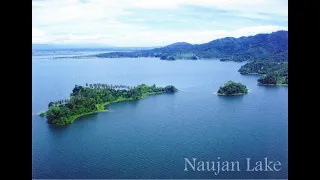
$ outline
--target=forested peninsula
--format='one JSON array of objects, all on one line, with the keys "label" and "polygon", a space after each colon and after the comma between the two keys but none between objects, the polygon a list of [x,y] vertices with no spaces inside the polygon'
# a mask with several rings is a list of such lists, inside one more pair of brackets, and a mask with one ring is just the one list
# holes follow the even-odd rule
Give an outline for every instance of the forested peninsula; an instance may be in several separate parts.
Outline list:
[{"label": "forested peninsula", "polygon": [[135,100],[140,99],[152,94],[167,93],[173,93],[178,91],[178,89],[172,85],[169,85],[165,87],[158,87],[155,85],[150,86],[143,84],[134,87],[130,87],[125,85],[117,85],[97,83],[98,84],[86,84],[87,85],[83,86],[75,85],[74,89],[73,89],[69,99],[64,99],[54,102],[50,102],[48,105],[48,110],[40,114],[40,116],[46,116],[49,124],[66,125],[72,123],[73,121],[82,116],[86,115],[105,111],[104,106],[113,103],[121,101],[131,100]]},{"label": "forested peninsula", "polygon": [[146,50],[142,50],[127,52],[112,52],[95,55],[98,57],[113,58],[118,58],[127,57],[131,58],[146,57],[156,57],[162,60],[168,60],[187,59],[191,60],[204,59],[219,59],[222,61],[236,61],[240,62],[245,61],[261,60],[268,61],[275,61],[280,62],[288,60],[288,31],[279,31],[267,34],[259,34],[252,36],[242,37],[238,38],[228,37],[214,40],[207,43],[199,44],[192,44],[185,42],[179,42],[163,47]]},{"label": "forested peninsula", "polygon": [[288,85],[288,62],[279,62],[259,61],[254,61],[246,64],[241,67],[238,71],[242,74],[258,74],[262,75],[258,80],[259,83],[263,85]]}]

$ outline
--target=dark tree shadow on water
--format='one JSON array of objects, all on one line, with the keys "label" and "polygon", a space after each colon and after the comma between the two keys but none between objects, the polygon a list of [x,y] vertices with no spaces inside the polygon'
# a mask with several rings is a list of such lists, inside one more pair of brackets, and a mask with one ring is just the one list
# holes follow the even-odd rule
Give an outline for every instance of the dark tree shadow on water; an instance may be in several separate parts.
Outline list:
[{"label": "dark tree shadow on water", "polygon": [[248,94],[238,95],[217,95],[219,100],[232,101],[236,101],[243,100],[244,96],[248,95],[249,93]]},{"label": "dark tree shadow on water", "polygon": [[288,88],[288,86],[286,85],[264,85],[259,83],[257,84],[258,88],[271,90],[272,91],[276,91],[287,90]]}]

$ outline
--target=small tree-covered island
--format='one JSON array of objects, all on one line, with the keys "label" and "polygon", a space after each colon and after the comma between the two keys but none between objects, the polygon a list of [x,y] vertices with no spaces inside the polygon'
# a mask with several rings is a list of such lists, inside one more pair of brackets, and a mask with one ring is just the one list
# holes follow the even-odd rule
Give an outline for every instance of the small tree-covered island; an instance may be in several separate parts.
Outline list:
[{"label": "small tree-covered island", "polygon": [[156,85],[149,86],[144,84],[139,85],[134,87],[130,87],[125,85],[115,85],[103,84],[99,83],[97,84],[86,84],[86,86],[81,86],[75,85],[69,99],[65,99],[54,102],[50,102],[48,105],[48,109],[46,112],[40,113],[40,116],[44,116],[48,118],[48,123],[52,124],[61,125],[66,125],[71,123],[78,118],[82,116],[94,113],[102,112],[107,111],[103,108],[109,104],[121,101],[131,100],[135,100],[140,99],[152,94],[167,93],[171,93],[176,92],[179,90],[171,84],[165,87],[156,87]]},{"label": "small tree-covered island", "polygon": [[231,81],[226,82],[223,87],[222,85],[219,89],[217,93],[217,95],[227,95],[225,96],[240,95],[247,94],[248,92],[248,90],[246,86],[240,83],[235,82]]}]

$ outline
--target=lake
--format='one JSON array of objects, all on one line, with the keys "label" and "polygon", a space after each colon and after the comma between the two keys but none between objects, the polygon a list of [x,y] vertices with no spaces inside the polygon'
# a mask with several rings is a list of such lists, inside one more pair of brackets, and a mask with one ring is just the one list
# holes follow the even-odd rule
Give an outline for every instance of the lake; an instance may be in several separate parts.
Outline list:
[{"label": "lake", "polygon": [[[187,60],[165,61],[154,58],[125,58],[113,59],[89,57],[76,58],[71,55],[93,54],[96,52],[68,52],[66,56],[63,52],[46,51],[39,53],[34,53],[32,59],[32,175],[34,179],[49,178],[63,179],[68,178],[82,179],[135,178],[234,178],[275,178],[279,179],[288,178],[287,158],[288,148],[288,87],[269,87],[257,85],[258,75],[242,75],[237,71],[246,62],[221,62],[217,60]],[[110,112],[89,115],[80,118],[70,125],[65,127],[56,127],[47,124],[46,119],[35,114],[46,110],[49,102],[68,97],[75,85],[81,85],[98,83],[121,84],[133,86],[143,83],[149,85],[155,84],[159,86],[173,85],[179,89],[178,93],[153,95],[140,100],[116,103],[107,106]],[[214,172],[190,171],[184,171],[185,165],[184,157],[190,159],[196,158],[203,161],[217,161],[218,156],[221,161],[239,161],[241,171],[220,172],[217,176]],[[273,161],[281,161],[281,170],[270,172],[247,172],[245,166],[247,157],[254,161],[262,161],[265,157]],[[242,96],[225,97],[216,95],[217,89],[229,80],[240,82],[247,86],[249,90],[249,94]]]}]

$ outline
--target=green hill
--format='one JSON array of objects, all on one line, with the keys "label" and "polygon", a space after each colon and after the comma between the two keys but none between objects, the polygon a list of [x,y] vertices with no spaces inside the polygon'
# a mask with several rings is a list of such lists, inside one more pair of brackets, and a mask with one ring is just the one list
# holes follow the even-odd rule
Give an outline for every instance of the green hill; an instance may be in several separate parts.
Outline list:
[{"label": "green hill", "polygon": [[217,58],[223,61],[251,61],[255,60],[274,61],[288,61],[288,31],[278,31],[268,34],[259,34],[252,36],[236,38],[230,37],[223,38],[202,44],[191,44],[184,42],[175,43],[164,47],[147,50],[143,50],[128,52],[116,52],[106,53],[95,55],[98,57],[114,58],[129,57],[133,58],[142,57],[157,57],[163,60],[190,59],[194,60],[199,59],[208,59]]}]

